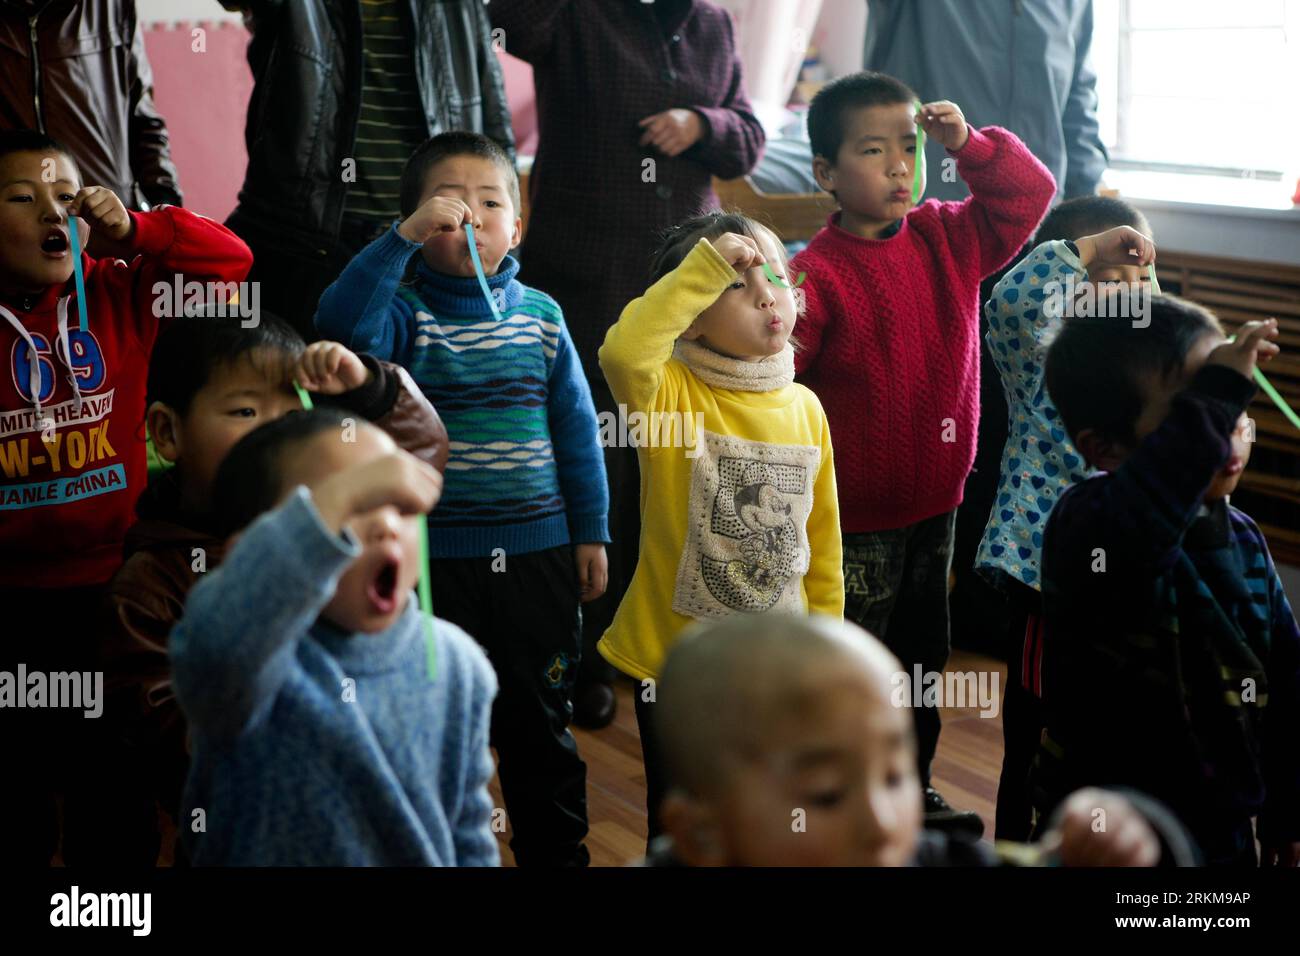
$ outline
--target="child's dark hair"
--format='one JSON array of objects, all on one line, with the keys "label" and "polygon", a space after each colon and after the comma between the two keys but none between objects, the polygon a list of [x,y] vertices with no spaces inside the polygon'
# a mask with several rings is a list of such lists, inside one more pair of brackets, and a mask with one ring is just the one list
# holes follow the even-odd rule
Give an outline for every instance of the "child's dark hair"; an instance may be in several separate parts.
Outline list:
[{"label": "child's dark hair", "polygon": [[1048,393],[1073,441],[1084,429],[1092,429],[1108,439],[1132,446],[1136,442],[1135,425],[1144,408],[1143,382],[1165,380],[1181,371],[1194,344],[1205,335],[1224,335],[1218,319],[1206,309],[1172,295],[1160,295],[1151,299],[1148,326],[1138,327],[1125,318],[1068,318],[1049,348],[1045,365],[1045,382]]},{"label": "child's dark hair", "polygon": [[1098,196],[1084,196],[1064,201],[1052,209],[1040,225],[1031,247],[1053,240],[1076,240],[1082,237],[1095,235],[1120,226],[1130,226],[1151,238],[1150,228],[1144,215],[1129,203],[1117,198]]},{"label": "child's dark hair", "polygon": [[175,319],[163,328],[156,341],[150,357],[146,388],[146,407],[156,401],[164,403],[182,416],[187,413],[196,394],[206,385],[217,368],[232,365],[242,357],[254,363],[260,353],[271,352],[296,360],[305,348],[304,339],[285,321],[263,310],[256,325],[245,329],[240,315],[222,316],[210,305],[198,315],[187,315]]},{"label": "child's dark hair", "polygon": [[284,490],[282,474],[286,456],[295,448],[327,431],[342,432],[354,418],[344,409],[318,407],[311,410],[295,411],[258,427],[245,435],[232,447],[219,466],[214,482],[213,512],[217,527],[224,536],[240,530],[277,504]]},{"label": "child's dark hair", "polygon": [[418,208],[430,169],[447,158],[466,155],[474,156],[495,162],[504,174],[516,216],[520,215],[521,201],[518,175],[510,156],[496,141],[482,134],[464,131],[451,131],[434,136],[418,147],[405,164],[400,181],[400,208],[403,218],[408,217]]},{"label": "child's dark hair", "polygon": [[832,164],[836,162],[846,131],[846,114],[851,110],[881,105],[911,104],[919,98],[904,82],[883,73],[866,71],[848,75],[825,85],[814,97],[809,107],[807,123],[812,155],[824,158]]},{"label": "child's dark hair", "polygon": [[[650,280],[652,284],[674,270],[682,263],[701,238],[712,240],[728,233],[744,235],[758,242],[765,228],[754,220],[740,213],[718,211],[703,214],[672,227],[663,234],[658,248],[652,258]],[[784,248],[778,239],[777,244],[784,256]]]},{"label": "child's dark hair", "polygon": [[0,130],[0,160],[19,152],[59,153],[65,157],[76,167],[78,166],[75,156],[61,143],[43,132],[29,129]]}]

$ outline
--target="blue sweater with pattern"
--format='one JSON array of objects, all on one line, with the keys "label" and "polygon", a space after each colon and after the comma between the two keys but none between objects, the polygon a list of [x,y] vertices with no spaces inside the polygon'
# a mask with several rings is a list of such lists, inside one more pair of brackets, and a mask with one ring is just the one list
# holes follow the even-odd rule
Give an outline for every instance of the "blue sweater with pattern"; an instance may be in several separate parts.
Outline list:
[{"label": "blue sweater with pattern", "polygon": [[421,246],[402,237],[395,226],[356,256],[321,299],[314,323],[322,335],[406,367],[444,420],[451,446],[442,498],[429,519],[431,558],[487,557],[500,547],[508,554],[520,554],[572,543],[607,542],[608,491],[594,403],[558,304],[548,296],[517,281],[518,262],[508,255],[488,283],[502,316],[498,323],[476,279],[433,273],[418,256],[413,281],[402,282],[408,263]]},{"label": "blue sweater with pattern", "polygon": [[180,828],[194,865],[273,866],[406,865],[496,865],[500,860],[491,827],[492,803],[487,787],[494,770],[488,742],[491,709],[498,682],[478,643],[451,622],[435,621],[434,670],[431,679],[425,622],[413,596],[392,627],[377,634],[348,634],[318,617],[360,548],[348,531],[335,535],[324,526],[306,489],[299,487],[285,502],[248,527],[221,565],[195,585],[170,641],[176,696],[191,725],[193,759],[183,801],[186,822],[204,821],[204,829]]}]

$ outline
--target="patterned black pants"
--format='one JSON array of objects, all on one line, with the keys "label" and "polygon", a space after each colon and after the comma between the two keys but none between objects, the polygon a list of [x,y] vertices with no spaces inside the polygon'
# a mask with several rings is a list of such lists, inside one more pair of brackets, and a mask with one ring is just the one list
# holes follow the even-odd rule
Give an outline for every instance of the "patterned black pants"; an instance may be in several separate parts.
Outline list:
[{"label": "patterned black pants", "polygon": [[[846,598],[844,615],[879,638],[902,663],[910,678],[919,663],[923,673],[943,673],[950,650],[948,583],[954,542],[955,510],[901,528],[869,533],[847,533],[843,535],[843,556]],[[930,768],[940,733],[940,713],[935,707],[914,707],[913,712],[918,748],[918,768],[923,786],[929,786]]]}]

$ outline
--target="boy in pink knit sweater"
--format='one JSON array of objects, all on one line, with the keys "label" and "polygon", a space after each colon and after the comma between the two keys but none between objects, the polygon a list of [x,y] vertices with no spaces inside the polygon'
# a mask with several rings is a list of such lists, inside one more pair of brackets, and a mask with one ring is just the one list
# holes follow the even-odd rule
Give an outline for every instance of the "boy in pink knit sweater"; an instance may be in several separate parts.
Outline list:
[{"label": "boy in pink knit sweater", "polygon": [[[957,104],[942,100],[922,105],[904,83],[881,73],[857,73],[828,84],[812,102],[808,120],[815,178],[841,206],[792,264],[792,275],[804,270],[806,311],[800,318],[796,368],[801,381],[817,394],[826,410],[837,460],[846,593],[845,616],[879,637],[904,664],[907,675],[942,673],[949,653],[948,584],[956,513],[975,453],[979,407],[979,292],[981,280],[1006,263],[1032,234],[1055,194],[1054,178],[1014,134],[996,127],[970,128]],[[917,124],[946,147],[972,194],[966,201],[912,203]],[[927,825],[980,835],[984,827],[976,814],[954,811],[930,785],[930,766],[941,730],[938,707],[929,705],[914,710]]]}]

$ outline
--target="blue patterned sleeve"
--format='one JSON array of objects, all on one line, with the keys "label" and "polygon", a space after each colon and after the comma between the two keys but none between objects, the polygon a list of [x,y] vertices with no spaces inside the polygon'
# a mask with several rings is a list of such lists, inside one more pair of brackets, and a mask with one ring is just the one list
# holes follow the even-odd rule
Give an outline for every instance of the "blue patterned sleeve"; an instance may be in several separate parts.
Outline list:
[{"label": "blue patterned sleeve", "polygon": [[985,340],[1008,394],[1018,387],[1026,396],[1035,394],[1042,380],[1044,356],[1061,316],[1060,305],[1068,283],[1081,281],[1087,275],[1083,265],[1064,241],[1051,241],[1039,245],[1008,271],[995,287],[985,307],[988,329]]}]

